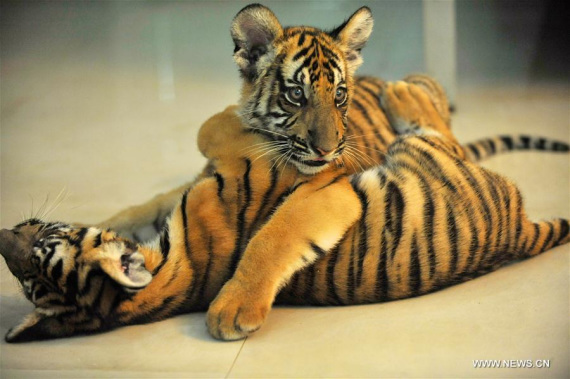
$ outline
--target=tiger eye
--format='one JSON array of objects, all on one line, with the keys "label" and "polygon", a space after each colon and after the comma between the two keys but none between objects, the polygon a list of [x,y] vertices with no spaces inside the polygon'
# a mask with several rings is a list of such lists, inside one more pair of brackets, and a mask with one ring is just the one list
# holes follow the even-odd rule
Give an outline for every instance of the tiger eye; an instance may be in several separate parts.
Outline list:
[{"label": "tiger eye", "polygon": [[335,95],[335,101],[337,105],[341,105],[342,104],[346,101],[347,97],[347,93],[346,88],[340,87],[338,88],[337,89]]},{"label": "tiger eye", "polygon": [[302,88],[298,86],[289,89],[287,95],[290,101],[295,102],[300,102],[300,100],[304,98],[304,93]]}]

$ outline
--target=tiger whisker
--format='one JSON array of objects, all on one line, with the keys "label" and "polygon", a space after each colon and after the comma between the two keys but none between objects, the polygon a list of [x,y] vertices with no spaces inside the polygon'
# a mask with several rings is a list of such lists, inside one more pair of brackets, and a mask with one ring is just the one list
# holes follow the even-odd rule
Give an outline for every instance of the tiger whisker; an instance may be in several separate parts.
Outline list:
[{"label": "tiger whisker", "polygon": [[356,168],[352,162],[352,158],[351,160],[350,157],[346,155],[344,155],[340,158],[342,158],[343,162],[349,163],[354,171],[356,171]]},{"label": "tiger whisker", "polygon": [[359,157],[355,155],[352,151],[345,149],[345,154],[346,154],[352,158],[353,158],[356,163],[357,163],[361,170],[362,171],[364,171],[364,168],[359,161]]},{"label": "tiger whisker", "polygon": [[285,161],[281,170],[280,174],[281,176],[283,172],[288,163],[291,158],[293,154],[290,150],[287,155],[288,155],[287,159]]},{"label": "tiger whisker", "polygon": [[269,133],[284,137],[288,139],[290,137],[285,134],[262,128],[250,126],[248,124],[247,128],[249,129],[258,130]]},{"label": "tiger whisker", "polygon": [[[365,152],[350,145],[347,145],[347,148],[356,153],[360,155],[366,162],[371,164],[372,166],[380,164],[375,160],[370,156],[370,155]],[[373,148],[369,148],[367,149],[371,149],[375,150]],[[385,156],[385,155],[382,151],[383,156]]]},{"label": "tiger whisker", "polygon": [[380,132],[371,132],[373,133],[368,133],[356,135],[350,135],[345,138],[347,140],[349,140],[357,138],[362,138],[370,136],[375,136]]},{"label": "tiger whisker", "polygon": [[[277,157],[275,158],[275,162],[273,164],[270,168],[270,172],[275,167],[278,168],[279,166],[279,162],[285,157],[287,153],[282,153]],[[276,166],[277,164],[277,167]]]},{"label": "tiger whisker", "polygon": [[52,205],[45,213],[42,217],[43,218],[47,218],[64,202],[67,197],[68,193],[66,188],[64,186],[57,196]]},{"label": "tiger whisker", "polygon": [[289,143],[279,142],[274,142],[270,143],[267,143],[259,144],[259,146],[252,146],[242,149],[243,153],[253,152],[260,149],[270,148],[277,147],[287,147]]},{"label": "tiger whisker", "polygon": [[352,154],[356,157],[358,157],[361,162],[368,165],[374,165],[377,163],[368,156],[360,151],[360,150],[349,147],[345,147],[345,152],[348,152]]},{"label": "tiger whisker", "polygon": [[272,148],[262,154],[258,156],[251,162],[252,164],[259,159],[264,156],[273,152],[279,151],[281,149],[277,148]]},{"label": "tiger whisker", "polygon": [[353,141],[346,141],[345,143],[346,145],[356,149],[359,150],[360,148],[364,148],[364,149],[376,151],[380,153],[385,156],[386,154],[386,152],[372,147],[362,146],[357,144]]},{"label": "tiger whisker", "polygon": [[239,150],[239,152],[246,151],[254,148],[260,146],[270,146],[274,145],[287,144],[286,142],[282,141],[265,141],[267,142],[262,142],[247,146]]},{"label": "tiger whisker", "polygon": [[48,192],[44,201],[41,205],[39,209],[37,211],[34,217],[40,219],[42,219],[42,216],[47,204],[48,204],[50,195],[49,192]]},{"label": "tiger whisker", "polygon": [[281,147],[267,147],[265,148],[261,148],[251,152],[251,155],[254,155],[264,153],[260,156],[264,156],[266,153],[274,151],[279,151],[284,149]]}]

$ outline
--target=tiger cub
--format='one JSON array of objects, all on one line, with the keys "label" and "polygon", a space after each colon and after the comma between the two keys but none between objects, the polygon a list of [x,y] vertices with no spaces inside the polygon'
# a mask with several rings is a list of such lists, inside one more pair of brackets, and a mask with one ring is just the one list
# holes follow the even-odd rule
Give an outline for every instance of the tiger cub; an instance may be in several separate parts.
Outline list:
[{"label": "tiger cub", "polygon": [[[243,79],[238,112],[244,125],[266,136],[267,141],[252,148],[260,156],[270,152],[275,165],[281,168],[291,163],[303,174],[314,174],[324,169],[340,157],[351,174],[381,164],[388,147],[398,134],[388,121],[379,101],[383,80],[371,77],[357,77],[354,73],[362,62],[361,50],[372,32],[373,20],[369,7],[361,7],[341,25],[327,32],[308,26],[283,27],[270,9],[258,4],[252,4],[239,11],[231,25],[231,34],[235,47],[233,56]],[[99,227],[109,227],[132,239],[139,241],[149,240],[158,233],[180,197],[193,183],[187,183],[176,189],[159,195],[146,203],[128,208],[100,223]],[[568,145],[544,139],[503,136],[465,145],[465,152],[471,160],[478,160],[506,150],[521,149],[568,150]],[[414,75],[404,80],[417,84],[428,91],[444,122],[449,124],[449,105],[440,85],[430,77]],[[211,161],[195,181],[212,174]]]},{"label": "tiger cub", "polygon": [[381,302],[424,294],[481,275],[513,260],[530,257],[570,240],[568,220],[533,223],[526,218],[517,187],[498,175],[462,159],[463,149],[447,137],[448,129],[425,92],[411,83],[388,84],[381,97],[389,119],[402,135],[392,144],[382,165],[348,177],[344,168],[333,165],[313,176],[302,175],[295,167],[286,166],[278,173],[270,156],[257,159],[248,148],[268,140],[266,136],[243,126],[233,107],[213,117],[202,127],[199,137],[200,150],[213,162],[213,174],[192,186],[181,198],[159,239],[149,245],[138,245],[109,230],[30,220],[0,233],[0,250],[13,274],[18,278],[28,299],[36,305],[35,311],[7,333],[6,341],[17,342],[97,332],[128,324],[151,322],[185,312],[208,310],[207,323],[210,333],[218,339],[240,339],[261,327],[275,299],[280,303],[341,305]]}]

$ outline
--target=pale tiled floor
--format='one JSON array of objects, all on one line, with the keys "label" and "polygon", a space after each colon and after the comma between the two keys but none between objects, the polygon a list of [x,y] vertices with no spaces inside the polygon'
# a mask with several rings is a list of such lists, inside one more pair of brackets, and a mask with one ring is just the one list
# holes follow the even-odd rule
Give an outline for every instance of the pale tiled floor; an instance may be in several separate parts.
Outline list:
[{"label": "pale tiled floor", "polygon": [[[126,10],[120,3],[113,3],[116,9],[73,7],[63,12],[61,6],[16,10],[12,25],[3,8],[1,107],[1,227],[9,227],[31,212],[36,211],[49,192],[52,200],[64,188],[68,196],[49,217],[53,219],[96,222],[129,204],[138,203],[187,180],[198,172],[204,161],[195,149],[195,136],[201,121],[237,99],[238,77],[231,64],[225,24],[219,38],[226,45],[197,54],[195,50],[179,50],[181,38],[173,30],[163,8]],[[0,377],[8,377],[356,377],[565,377],[569,371],[569,246],[561,247],[534,259],[512,265],[477,280],[419,298],[385,304],[336,308],[275,308],[265,326],[248,340],[222,344],[210,338],[205,330],[203,314],[185,315],[156,324],[130,327],[95,336],[19,345],[0,344]],[[496,133],[533,133],[569,141],[569,83],[558,85],[537,85],[463,86],[459,88],[454,126],[461,142]],[[568,155],[517,153],[490,159],[485,165],[517,181],[526,199],[527,211],[533,218],[570,217],[570,167]],[[30,310],[3,262],[0,268],[0,331],[2,335]],[[473,359],[550,359],[551,369],[473,369]],[[189,43],[197,43],[203,35],[188,35]],[[188,12],[193,22],[205,24],[198,15]],[[175,48],[166,43],[174,33]],[[212,68],[199,62],[213,60]]]}]

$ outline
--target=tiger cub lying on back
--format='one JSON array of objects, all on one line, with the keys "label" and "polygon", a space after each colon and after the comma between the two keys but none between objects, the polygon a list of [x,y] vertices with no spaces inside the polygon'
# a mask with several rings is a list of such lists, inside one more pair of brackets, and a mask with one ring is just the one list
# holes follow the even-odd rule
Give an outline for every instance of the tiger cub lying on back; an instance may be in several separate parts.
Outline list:
[{"label": "tiger cub lying on back", "polygon": [[210,334],[219,339],[239,339],[261,327],[274,301],[301,304],[357,304],[386,301],[420,295],[481,275],[508,261],[530,257],[569,240],[568,220],[533,223],[524,214],[521,196],[514,185],[502,177],[462,159],[462,148],[442,135],[447,127],[425,93],[412,83],[387,84],[382,100],[392,123],[403,135],[390,148],[383,165],[349,177],[335,165],[314,176],[305,176],[289,165],[277,176],[270,157],[254,161],[247,148],[264,141],[266,137],[243,127],[231,107],[204,124],[199,136],[200,150],[214,162],[214,175],[195,184],[181,198],[159,239],[151,245],[139,245],[119,237],[112,231],[30,220],[0,233],[0,251],[36,309],[5,336],[7,341],[16,342],[97,332],[127,324],[150,322],[181,313],[208,309],[207,323]]}]

